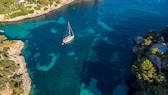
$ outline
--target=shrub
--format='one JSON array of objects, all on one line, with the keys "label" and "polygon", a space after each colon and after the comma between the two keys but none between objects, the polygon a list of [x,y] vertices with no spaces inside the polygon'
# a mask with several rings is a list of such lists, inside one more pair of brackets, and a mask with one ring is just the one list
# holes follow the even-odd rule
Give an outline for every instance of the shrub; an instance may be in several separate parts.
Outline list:
[{"label": "shrub", "polygon": [[57,0],[56,3],[59,4],[62,2],[59,0]]},{"label": "shrub", "polygon": [[161,54],[162,54],[164,53],[157,48],[152,48],[152,52],[151,50],[152,54],[158,54],[156,53]]},{"label": "shrub", "polygon": [[44,10],[45,11],[49,9],[45,7]]},{"label": "shrub", "polygon": [[8,16],[11,18],[15,18],[15,17],[27,15],[27,13],[24,13],[20,11],[19,12],[15,12]]},{"label": "shrub", "polygon": [[0,38],[2,41],[7,40],[7,37],[3,35],[0,35]]},{"label": "shrub", "polygon": [[28,13],[32,14],[33,12],[34,14],[34,10],[28,10]]},{"label": "shrub", "polygon": [[26,8],[31,8],[33,6],[26,6]]},{"label": "shrub", "polygon": [[48,4],[48,0],[39,0],[39,3],[43,5],[47,5]]},{"label": "shrub", "polygon": [[40,10],[41,8],[41,6],[37,5],[39,6],[35,6],[34,9],[36,10]]},{"label": "shrub", "polygon": [[54,4],[55,7],[57,7],[57,4]]}]

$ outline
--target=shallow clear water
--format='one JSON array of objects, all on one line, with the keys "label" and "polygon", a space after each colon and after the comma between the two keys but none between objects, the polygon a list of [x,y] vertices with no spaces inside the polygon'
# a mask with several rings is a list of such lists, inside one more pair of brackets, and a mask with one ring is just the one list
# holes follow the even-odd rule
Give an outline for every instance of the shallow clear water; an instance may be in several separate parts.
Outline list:
[{"label": "shallow clear water", "polygon": [[[129,90],[129,83],[133,81],[134,76],[131,72],[131,65],[135,57],[132,53],[132,48],[134,45],[134,37],[138,35],[142,35],[151,29],[155,30],[159,32],[168,24],[168,5],[167,7],[168,1],[166,0],[124,0],[95,0],[97,1],[83,2],[70,4],[48,14],[35,18],[8,25],[1,25],[0,29],[5,30],[5,34],[11,39],[22,39],[25,43],[25,47],[23,51],[23,54],[26,60],[28,69],[32,79],[32,90],[31,95],[126,95],[129,91],[129,95],[131,95],[131,90]],[[67,25],[67,21],[70,21],[73,30],[75,34],[75,39],[71,44],[63,46],[61,44],[62,39],[65,34]]]}]

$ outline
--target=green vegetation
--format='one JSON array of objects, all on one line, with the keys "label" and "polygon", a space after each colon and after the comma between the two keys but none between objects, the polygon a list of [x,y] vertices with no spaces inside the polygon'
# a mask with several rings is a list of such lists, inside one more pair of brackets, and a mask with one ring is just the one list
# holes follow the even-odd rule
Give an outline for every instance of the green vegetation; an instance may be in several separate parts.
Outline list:
[{"label": "green vegetation", "polygon": [[33,7],[31,6],[26,6],[27,9],[31,9]]},{"label": "green vegetation", "polygon": [[8,16],[11,18],[15,18],[15,17],[27,15],[27,13],[23,13],[22,11],[17,11],[19,12],[15,12]]},{"label": "green vegetation", "polygon": [[[159,35],[157,32],[150,30],[147,34],[143,36],[143,41],[135,46],[137,48],[135,52],[134,53],[138,56],[138,60],[133,63],[132,66],[132,72],[136,75],[137,79],[132,85],[136,90],[137,91],[133,94],[136,95],[168,95],[168,79],[167,81],[168,73],[168,50],[165,52],[159,50],[158,47],[167,45],[164,43],[168,43],[168,25]],[[165,39],[161,39],[162,36]],[[151,47],[154,46],[155,44],[155,47]]]},{"label": "green vegetation", "polygon": [[56,3],[59,4],[62,2],[59,0],[57,0]]},{"label": "green vegetation", "polygon": [[151,50],[152,54],[162,54],[164,53],[157,48],[152,48],[152,52]]},{"label": "green vegetation", "polygon": [[45,5],[49,4],[48,0],[38,0],[38,1],[40,4]]},{"label": "green vegetation", "polygon": [[23,89],[23,85],[21,85],[22,83],[22,77],[20,75],[16,75],[15,73],[16,77],[11,77],[10,80],[11,78],[9,85],[10,83],[10,88],[12,88],[14,92],[12,93],[15,95],[20,95],[21,92],[22,94],[24,90]]},{"label": "green vegetation", "polygon": [[[23,16],[34,13],[35,10],[39,10],[44,9],[42,10],[47,10],[49,9],[45,6],[53,6],[51,5],[58,6],[56,5],[61,3],[61,1],[59,0],[26,0],[26,2],[19,3],[18,1],[20,0],[0,0],[0,7],[1,5],[0,9],[0,11],[1,9],[0,14],[4,14],[5,15],[5,19],[15,18],[19,16]],[[35,5],[37,6],[34,6]]]},{"label": "green vegetation", "polygon": [[[135,72],[138,79],[141,80],[151,83],[155,82],[156,83],[161,83],[165,81],[166,81],[165,76],[160,73],[156,70],[156,68],[149,59],[142,59],[144,60],[140,60],[143,62],[135,63],[133,64],[132,67],[133,72]],[[137,65],[138,64],[140,65]]]},{"label": "green vegetation", "polygon": [[44,8],[44,11],[48,10],[48,8]]},{"label": "green vegetation", "polygon": [[28,13],[32,14],[33,12],[34,14],[34,10],[28,10]]},{"label": "green vegetation", "polygon": [[8,58],[8,54],[7,50],[8,51],[10,46],[15,43],[15,41],[9,40],[4,35],[0,35],[1,42],[0,45],[0,90],[3,90],[9,87],[9,88],[13,90],[13,95],[21,95],[19,94],[23,93],[22,77],[22,76],[20,73],[19,75],[13,72],[17,71],[20,66],[21,65],[17,64],[13,61],[8,59],[9,57]]},{"label": "green vegetation", "polygon": [[41,6],[37,5],[39,6],[35,6],[34,9],[37,10],[41,10]]},{"label": "green vegetation", "polygon": [[145,40],[144,38],[144,42],[141,44],[147,46],[151,44],[152,42],[153,37],[151,36],[147,37]]},{"label": "green vegetation", "polygon": [[1,9],[0,14],[7,14],[13,11],[15,11],[19,9],[20,4],[16,3],[15,0],[1,0],[0,3],[0,7],[1,5],[0,9],[0,11]]},{"label": "green vegetation", "polygon": [[2,35],[0,35],[0,39],[3,41],[4,41],[8,38],[6,36]]},{"label": "green vegetation", "polygon": [[147,32],[146,36],[145,34],[144,36],[143,43],[142,41],[142,46],[148,46],[154,43],[159,41],[159,36],[156,31],[150,30],[151,31]]}]

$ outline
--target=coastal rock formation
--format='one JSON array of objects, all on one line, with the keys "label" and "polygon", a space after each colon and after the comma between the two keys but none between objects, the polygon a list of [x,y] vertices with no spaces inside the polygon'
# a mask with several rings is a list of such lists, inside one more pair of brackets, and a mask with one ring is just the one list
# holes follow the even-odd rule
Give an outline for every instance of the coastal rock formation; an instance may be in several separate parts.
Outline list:
[{"label": "coastal rock formation", "polygon": [[151,30],[148,32],[143,36],[137,36],[135,40],[136,45],[133,48],[133,53],[137,56],[137,60],[132,64],[132,71],[136,76],[137,80],[132,84],[134,88],[136,90],[134,94],[135,95],[168,95],[168,83],[167,79],[168,75],[168,37],[168,26],[166,26],[166,28],[162,31],[159,33],[155,31]]},{"label": "coastal rock formation", "polygon": [[[37,3],[33,3],[29,1],[22,2],[22,9],[17,10],[7,13],[9,14],[3,13],[5,14],[0,14],[0,22],[4,22],[15,21],[23,20],[27,18],[30,18],[39,16],[47,13],[51,11],[59,8],[76,0],[58,0],[56,1],[51,1],[53,2],[49,1],[47,3],[49,4],[41,4],[40,6],[39,1],[33,1],[35,2],[39,2]],[[13,4],[12,6],[17,6]],[[6,11],[8,11],[7,9]]]},{"label": "coastal rock formation", "polygon": [[29,95],[31,88],[31,80],[28,73],[27,72],[26,63],[24,57],[20,55],[22,50],[24,47],[24,43],[22,41],[18,40],[17,42],[16,40],[16,43],[11,45],[9,48],[8,53],[10,61],[11,60],[15,61],[16,64],[19,64],[20,68],[14,73],[18,74],[22,74],[23,86],[25,87],[23,89],[24,91],[22,95]]},{"label": "coastal rock formation", "polygon": [[26,64],[24,57],[21,54],[21,52],[24,47],[24,43],[22,41],[18,40],[7,40],[7,39],[4,35],[0,35],[0,41],[1,39],[0,46],[0,95],[29,95],[31,88],[31,80],[27,71]]},{"label": "coastal rock formation", "polygon": [[12,89],[8,89],[7,87],[7,89],[0,91],[0,95],[13,95],[12,92],[13,94],[13,90]]}]

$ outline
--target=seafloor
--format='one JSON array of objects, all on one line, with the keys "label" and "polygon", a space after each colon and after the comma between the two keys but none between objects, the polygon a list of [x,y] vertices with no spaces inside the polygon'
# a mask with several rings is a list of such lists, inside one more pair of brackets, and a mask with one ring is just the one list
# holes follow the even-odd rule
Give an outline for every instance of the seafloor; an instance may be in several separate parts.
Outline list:
[{"label": "seafloor", "polygon": [[[35,18],[22,21],[15,23],[1,23],[0,29],[6,31],[2,34],[5,34],[10,39],[20,39],[24,41],[26,45],[23,54],[26,60],[28,69],[32,79],[32,95],[126,95],[126,93],[131,93],[128,95],[131,95],[132,89],[129,89],[130,83],[134,80],[134,76],[131,72],[131,65],[135,57],[132,53],[132,48],[134,45],[134,37],[138,35],[142,35],[151,29],[160,32],[168,23],[168,5],[167,7],[168,1],[166,0],[124,0],[96,0],[92,2],[83,2],[71,4],[63,7],[58,10],[52,12],[48,14]],[[66,33],[67,21],[70,21],[73,30],[75,34],[75,39],[71,44],[67,45],[61,45],[62,39]]]}]

